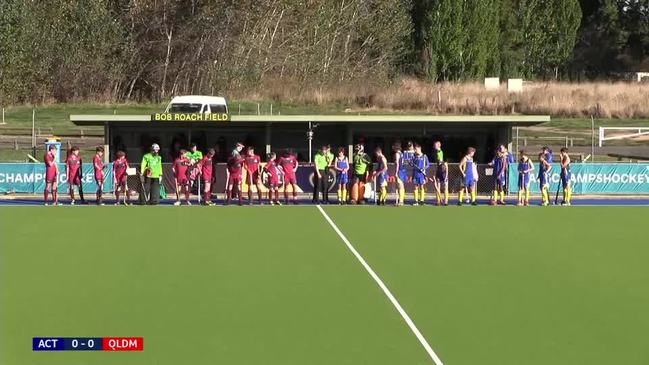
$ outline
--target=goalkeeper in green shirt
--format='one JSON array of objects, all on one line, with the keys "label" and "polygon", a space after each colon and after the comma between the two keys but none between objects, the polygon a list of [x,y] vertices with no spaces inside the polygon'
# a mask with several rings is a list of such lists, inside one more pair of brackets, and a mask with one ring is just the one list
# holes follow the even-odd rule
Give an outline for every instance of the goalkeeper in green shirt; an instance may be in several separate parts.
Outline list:
[{"label": "goalkeeper in green shirt", "polygon": [[162,181],[162,160],[160,154],[159,156],[160,149],[159,145],[154,143],[151,147],[151,152],[144,155],[140,166],[142,187],[143,189],[143,194],[140,194],[140,203],[143,205],[147,204],[150,205],[158,205],[160,198],[160,185]]},{"label": "goalkeeper in green shirt", "polygon": [[364,146],[361,144],[357,144],[355,148],[356,153],[355,153],[353,158],[354,170],[354,175],[352,189],[352,204],[356,203],[360,204],[364,203],[365,183],[367,182],[367,178],[371,161],[370,156],[364,152]]}]

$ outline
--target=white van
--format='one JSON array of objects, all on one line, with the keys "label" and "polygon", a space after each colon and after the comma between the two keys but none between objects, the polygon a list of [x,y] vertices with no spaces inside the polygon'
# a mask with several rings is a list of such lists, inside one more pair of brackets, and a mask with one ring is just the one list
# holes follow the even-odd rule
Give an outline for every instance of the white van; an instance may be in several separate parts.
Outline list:
[{"label": "white van", "polygon": [[188,96],[178,96],[173,98],[165,110],[165,113],[223,113],[228,114],[228,109],[226,101],[224,97],[206,96],[190,95]]}]

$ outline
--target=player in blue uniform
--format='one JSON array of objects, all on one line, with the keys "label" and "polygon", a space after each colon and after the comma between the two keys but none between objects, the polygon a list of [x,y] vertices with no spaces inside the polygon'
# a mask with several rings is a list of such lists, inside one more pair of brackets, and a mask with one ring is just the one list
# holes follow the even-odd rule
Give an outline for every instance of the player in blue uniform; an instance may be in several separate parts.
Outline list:
[{"label": "player in blue uniform", "polygon": [[523,205],[527,206],[529,205],[531,173],[534,169],[534,165],[525,152],[526,151],[520,150],[520,157],[518,165],[518,207]]},{"label": "player in blue uniform", "polygon": [[376,190],[379,194],[377,205],[385,205],[387,198],[388,172],[387,160],[382,151],[382,147],[377,147],[375,151],[376,158],[377,160],[376,169],[373,173],[373,178],[376,183]]},{"label": "player in blue uniform", "polygon": [[471,205],[477,205],[476,198],[476,180],[474,174],[474,162],[473,160],[476,150],[474,147],[468,147],[466,155],[462,159],[459,166],[461,173],[463,177],[462,184],[461,188],[459,192],[459,196],[458,205],[462,205],[463,200],[464,196],[465,190],[471,194]]},{"label": "player in blue uniform", "polygon": [[349,163],[348,159],[345,155],[345,148],[342,147],[338,149],[338,155],[335,159],[334,168],[337,174],[338,188],[338,200],[340,205],[345,204],[347,199],[347,186],[349,178]]},{"label": "player in blue uniform", "polygon": [[568,153],[568,149],[564,147],[560,150],[561,164],[561,171],[560,176],[563,189],[563,198],[562,205],[568,206],[571,204],[572,188],[571,179],[572,175],[570,169],[571,160]]},{"label": "player in blue uniform", "polygon": [[426,171],[430,167],[430,163],[427,155],[423,154],[420,144],[415,144],[415,153],[412,162],[413,168],[413,172],[412,179],[415,186],[414,194],[415,198],[415,201],[413,205],[425,205],[425,185],[427,181]]},{"label": "player in blue uniform", "polygon": [[[448,165],[443,159],[438,158],[436,169],[434,177],[434,184],[436,192],[437,203],[438,207],[440,205],[448,206],[449,195],[448,188]],[[442,193],[444,194],[442,199]]]},{"label": "player in blue uniform", "polygon": [[[413,142],[408,141],[406,145],[406,150],[401,152],[401,157],[399,166],[400,168],[397,177],[405,184],[406,181],[410,181],[412,179],[413,165],[413,161],[415,150]],[[405,200],[405,188],[399,198],[399,205],[403,205]],[[417,200],[415,196],[415,201]]]},{"label": "player in blue uniform", "polygon": [[493,160],[489,164],[489,166],[493,167],[493,171],[495,178],[494,188],[490,205],[494,205],[499,204],[505,205],[505,190],[507,179],[508,168],[507,155],[499,148]]},{"label": "player in blue uniform", "polygon": [[539,171],[538,175],[539,187],[541,191],[542,197],[542,206],[549,206],[549,188],[550,180],[549,178],[552,167],[551,163],[547,159],[547,155],[542,152],[539,155]]}]

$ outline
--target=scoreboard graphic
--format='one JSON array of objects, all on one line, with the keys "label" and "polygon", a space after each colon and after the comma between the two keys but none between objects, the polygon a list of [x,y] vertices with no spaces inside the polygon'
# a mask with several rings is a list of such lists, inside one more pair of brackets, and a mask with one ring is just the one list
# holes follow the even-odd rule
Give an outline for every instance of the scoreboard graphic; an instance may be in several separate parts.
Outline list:
[{"label": "scoreboard graphic", "polygon": [[143,351],[143,337],[34,337],[32,340],[32,347],[33,351]]}]

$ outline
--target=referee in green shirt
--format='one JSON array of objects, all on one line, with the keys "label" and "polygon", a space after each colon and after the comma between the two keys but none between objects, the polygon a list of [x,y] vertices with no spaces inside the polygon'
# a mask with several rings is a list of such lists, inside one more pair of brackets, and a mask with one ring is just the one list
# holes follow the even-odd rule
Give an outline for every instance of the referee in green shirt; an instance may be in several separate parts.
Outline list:
[{"label": "referee in green shirt", "polygon": [[[162,160],[159,154],[160,148],[158,144],[153,144],[151,147],[151,152],[146,154],[143,156],[140,169],[141,173],[141,180],[143,184],[144,192],[140,196],[140,204],[157,205],[160,199],[160,186],[162,178]],[[146,199],[148,196],[148,202]]]},{"label": "referee in green shirt", "polygon": [[314,182],[313,203],[318,203],[319,194],[322,193],[322,204],[329,204],[328,192],[329,190],[329,168],[334,158],[333,154],[330,152],[330,148],[328,145],[324,145],[314,156]]}]

